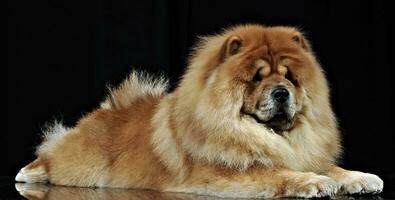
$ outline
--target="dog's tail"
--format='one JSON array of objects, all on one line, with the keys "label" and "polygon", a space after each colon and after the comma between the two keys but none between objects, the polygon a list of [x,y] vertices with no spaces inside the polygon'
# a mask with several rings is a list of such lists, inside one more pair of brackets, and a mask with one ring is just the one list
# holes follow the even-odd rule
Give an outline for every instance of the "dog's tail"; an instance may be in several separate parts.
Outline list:
[{"label": "dog's tail", "polygon": [[42,160],[41,158],[38,158],[20,170],[18,174],[16,175],[15,180],[18,182],[34,183],[43,182],[47,182],[48,180],[48,175],[47,170],[45,164]]},{"label": "dog's tail", "polygon": [[120,109],[128,107],[139,98],[152,97],[162,96],[166,91],[168,87],[168,82],[165,78],[161,77],[156,79],[144,72],[135,72],[137,71],[131,73],[127,79],[117,87],[113,89],[109,87],[109,94],[106,99],[101,105],[102,108],[113,109]]}]

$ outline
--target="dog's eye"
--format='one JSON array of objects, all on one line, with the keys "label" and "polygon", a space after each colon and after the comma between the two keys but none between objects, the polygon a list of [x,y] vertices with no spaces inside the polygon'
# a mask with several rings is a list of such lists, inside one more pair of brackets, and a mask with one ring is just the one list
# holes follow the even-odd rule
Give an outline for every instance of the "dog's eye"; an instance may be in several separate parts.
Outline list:
[{"label": "dog's eye", "polygon": [[261,70],[263,69],[258,69],[252,79],[252,82],[258,82],[262,81],[262,77]]},{"label": "dog's eye", "polygon": [[294,78],[292,72],[291,74],[290,70],[288,70],[285,76],[286,79],[290,81],[293,85],[297,86],[298,85],[298,81]]}]

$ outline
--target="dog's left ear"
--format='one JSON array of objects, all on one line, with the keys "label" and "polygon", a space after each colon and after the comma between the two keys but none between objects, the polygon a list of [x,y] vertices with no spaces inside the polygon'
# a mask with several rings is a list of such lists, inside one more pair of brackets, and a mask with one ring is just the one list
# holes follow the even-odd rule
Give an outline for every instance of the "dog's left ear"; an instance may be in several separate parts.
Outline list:
[{"label": "dog's left ear", "polygon": [[311,47],[309,42],[302,34],[298,32],[299,33],[295,33],[292,37],[292,40],[300,46],[305,50],[310,52],[311,51]]}]

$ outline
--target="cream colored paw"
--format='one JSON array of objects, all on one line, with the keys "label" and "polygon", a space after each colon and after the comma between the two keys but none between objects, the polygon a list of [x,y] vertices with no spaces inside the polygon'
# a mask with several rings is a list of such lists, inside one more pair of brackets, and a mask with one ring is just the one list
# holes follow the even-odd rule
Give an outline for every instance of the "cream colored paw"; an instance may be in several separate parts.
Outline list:
[{"label": "cream colored paw", "polygon": [[343,194],[372,193],[378,193],[382,192],[383,188],[383,182],[377,175],[355,171],[351,171],[348,175],[338,181],[341,185],[341,191]]},{"label": "cream colored paw", "polygon": [[21,169],[16,176],[15,179],[18,182],[34,183],[41,182],[45,182],[48,180],[48,176],[44,168],[45,167],[40,166],[32,169],[30,169],[26,167]]},{"label": "cream colored paw", "polygon": [[293,191],[291,190],[289,194],[286,196],[299,197],[308,198],[319,197],[334,196],[340,188],[340,186],[336,181],[326,176],[316,175],[296,185]]}]

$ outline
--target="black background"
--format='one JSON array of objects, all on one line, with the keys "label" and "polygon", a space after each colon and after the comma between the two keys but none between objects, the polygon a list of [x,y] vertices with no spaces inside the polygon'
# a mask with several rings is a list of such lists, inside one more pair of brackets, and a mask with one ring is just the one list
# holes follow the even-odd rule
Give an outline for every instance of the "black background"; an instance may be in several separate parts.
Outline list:
[{"label": "black background", "polygon": [[73,125],[83,114],[95,109],[106,93],[106,85],[116,85],[134,68],[167,75],[174,87],[185,68],[187,56],[198,35],[213,34],[230,25],[250,22],[271,25],[291,25],[300,27],[307,35],[328,77],[332,91],[332,101],[343,134],[345,151],[341,164],[349,169],[356,169],[376,173],[387,179],[394,174],[395,145],[392,110],[393,78],[392,37],[394,33],[391,29],[389,12],[393,12],[389,3],[378,1],[259,1],[224,1],[180,0],[176,1],[156,0],[133,1],[129,0],[73,1],[64,0],[52,1],[14,1],[8,4],[7,52],[6,93],[2,92],[7,101],[2,107],[8,110],[3,115],[6,128],[1,134],[2,158],[0,176],[14,176],[18,170],[33,159],[34,146],[39,145],[41,128],[49,121],[60,119],[68,125]]}]

